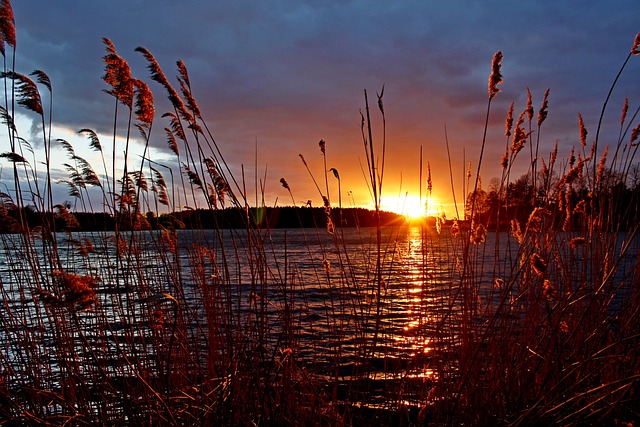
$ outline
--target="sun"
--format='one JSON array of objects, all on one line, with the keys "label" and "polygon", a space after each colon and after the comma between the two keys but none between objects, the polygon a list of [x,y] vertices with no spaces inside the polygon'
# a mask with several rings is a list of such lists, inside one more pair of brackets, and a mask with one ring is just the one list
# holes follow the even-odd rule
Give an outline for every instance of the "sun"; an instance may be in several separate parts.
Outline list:
[{"label": "sun", "polygon": [[381,201],[381,209],[399,214],[411,219],[423,218],[426,214],[425,205],[425,199],[420,200],[420,196],[407,194],[399,197],[383,197]]},{"label": "sun", "polygon": [[401,204],[399,213],[411,219],[415,219],[424,217],[426,213],[424,204],[420,200],[420,196],[408,196],[399,202],[403,204]]},{"label": "sun", "polygon": [[442,205],[439,200],[432,196],[424,196],[421,198],[417,195],[408,194],[398,197],[383,197],[381,201],[381,209],[404,216],[409,220],[430,217],[436,217],[442,215]]}]

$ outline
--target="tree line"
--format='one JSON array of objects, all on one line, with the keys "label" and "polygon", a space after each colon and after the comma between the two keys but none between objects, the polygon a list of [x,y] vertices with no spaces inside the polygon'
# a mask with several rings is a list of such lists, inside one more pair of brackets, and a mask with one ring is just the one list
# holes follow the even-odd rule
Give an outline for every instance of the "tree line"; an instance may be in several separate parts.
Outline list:
[{"label": "tree line", "polygon": [[477,221],[490,228],[509,229],[513,219],[524,225],[535,208],[545,209],[552,226],[562,227],[567,231],[587,228],[595,222],[610,224],[620,230],[628,230],[640,223],[640,174],[637,166],[625,175],[609,170],[604,171],[601,178],[595,187],[582,178],[568,184],[560,179],[539,174],[533,179],[532,174],[528,173],[505,185],[497,178],[492,179],[487,190],[479,188],[467,196],[465,208],[465,219]]},{"label": "tree line", "polygon": [[[275,228],[326,228],[330,223],[335,227],[367,227],[376,226],[378,222],[374,211],[363,208],[335,208],[329,211],[321,207],[267,207],[242,209],[234,207],[221,209],[192,209],[160,214],[149,212],[145,214],[134,214],[124,211],[115,216],[102,212],[70,212],[64,205],[58,205],[54,212],[39,212],[31,206],[20,209],[14,205],[0,204],[0,233],[22,233],[27,226],[29,230],[36,230],[48,220],[53,222],[55,231],[113,231],[117,228],[123,231],[166,228],[171,229],[213,229],[254,227]],[[405,217],[391,212],[381,211],[379,215],[380,226],[398,225],[406,222]]]}]

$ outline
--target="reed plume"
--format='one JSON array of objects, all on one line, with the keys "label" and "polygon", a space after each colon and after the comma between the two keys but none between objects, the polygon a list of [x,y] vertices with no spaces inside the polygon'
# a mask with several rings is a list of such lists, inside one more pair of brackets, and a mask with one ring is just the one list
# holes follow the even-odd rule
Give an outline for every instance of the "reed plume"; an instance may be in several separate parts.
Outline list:
[{"label": "reed plume", "polygon": [[503,55],[501,51],[497,51],[494,55],[492,62],[492,72],[489,79],[488,90],[490,100],[494,98],[501,90],[497,86],[502,83],[501,66]]},{"label": "reed plume", "polygon": [[605,169],[605,166],[608,153],[609,146],[607,145],[605,148],[601,158],[598,164],[598,166],[596,176],[596,185],[598,185],[602,180]]},{"label": "reed plume", "polygon": [[517,121],[514,129],[514,133],[511,146],[511,156],[514,157],[523,149],[528,137],[533,131],[526,131],[522,126],[526,112],[525,109],[520,115]]},{"label": "reed plume", "polygon": [[323,266],[324,269],[327,274],[331,272],[331,264],[329,260],[325,258],[322,262]]},{"label": "reed plume", "polygon": [[638,124],[632,131],[630,138],[630,146],[635,147],[633,146],[637,146],[636,140],[637,142],[639,135],[640,137],[640,124]]},{"label": "reed plume", "polygon": [[12,116],[11,116],[5,107],[1,106],[0,107],[0,121],[9,128],[8,129],[8,130],[15,133],[17,130],[15,123]]},{"label": "reed plume", "polygon": [[455,237],[456,236],[460,233],[460,225],[458,219],[459,218],[454,218],[453,223],[450,229],[450,231],[451,235]]},{"label": "reed plume", "polygon": [[[542,175],[546,183],[549,177],[549,169],[544,159],[544,158],[539,159],[541,160],[542,166],[540,172]],[[547,185],[543,186],[546,187],[546,186]]]},{"label": "reed plume", "polygon": [[[475,194],[479,187],[478,186],[480,179],[480,174],[487,137],[487,133],[489,124],[489,120],[492,100],[500,90],[496,86],[502,83],[502,75],[500,74],[501,64],[503,57],[502,52],[498,51],[494,56],[492,62],[492,72],[489,78],[489,82],[488,86],[489,96],[485,118],[485,122],[482,140],[476,173],[476,178],[472,194]],[[476,201],[477,197],[473,197],[473,199],[470,210],[470,218],[472,222],[475,219],[476,209]],[[468,244],[464,254],[464,258],[465,270],[468,253]],[[470,162],[467,174],[467,182],[470,178]],[[463,273],[462,282],[465,279]],[[466,202],[465,204],[465,212],[466,210]]]},{"label": "reed plume", "polygon": [[134,184],[129,173],[126,173],[120,181],[122,190],[120,195],[115,195],[118,202],[120,203],[121,209],[123,211],[130,206],[134,205],[136,198],[136,189]]},{"label": "reed plume", "polygon": [[436,231],[439,235],[441,233],[442,227],[445,223],[446,222],[446,218],[443,213],[442,215],[437,215],[436,220]]},{"label": "reed plume", "polygon": [[96,286],[96,279],[90,276],[86,276],[56,270],[52,274],[57,285],[62,291],[64,295],[64,302],[71,309],[75,311],[83,311],[88,309],[92,306],[97,303],[95,288]]},{"label": "reed plume", "polygon": [[584,164],[588,162],[591,159],[589,158],[585,159],[579,159],[575,166],[572,167],[558,182],[558,186],[561,186],[565,184],[570,184],[579,179],[582,179],[583,173]]},{"label": "reed plume", "polygon": [[327,166],[326,149],[326,141],[323,139],[321,139],[318,144],[321,151],[321,154],[323,158],[324,171],[325,183],[325,187],[327,198],[330,198],[330,194],[328,182]]},{"label": "reed plume", "polygon": [[138,79],[134,79],[133,83],[135,87],[135,104],[136,108],[135,113],[138,121],[148,128],[150,128],[154,119],[155,111],[153,95],[147,84]]},{"label": "reed plume", "polygon": [[86,134],[88,137],[90,142],[89,145],[93,150],[100,152],[102,152],[102,147],[98,136],[95,131],[91,129],[85,128],[78,130],[78,133],[82,134]]},{"label": "reed plume", "polygon": [[332,212],[332,210],[329,198],[326,196],[322,195],[323,202],[325,215],[327,223],[327,231],[329,234],[333,234],[335,230],[335,227],[332,218],[331,210]]},{"label": "reed plume", "polygon": [[486,239],[487,231],[486,227],[482,224],[478,224],[474,226],[472,224],[472,227],[471,242],[477,245],[484,243]]},{"label": "reed plume", "polygon": [[162,205],[168,206],[169,204],[167,192],[167,184],[161,172],[156,168],[150,166],[150,170],[151,170],[153,174],[152,176],[153,188],[155,188],[158,195],[159,201]]},{"label": "reed plume", "polygon": [[509,164],[509,147],[507,143],[505,151],[501,159],[501,163],[500,164],[504,171],[505,170],[506,170]]},{"label": "reed plume", "polygon": [[80,198],[81,194],[79,189],[77,185],[72,181],[74,180],[66,180],[62,179],[57,181],[60,184],[65,184],[68,188],[68,192],[67,194],[71,197],[76,198]]},{"label": "reed plume", "polygon": [[543,293],[545,297],[548,301],[558,301],[559,299],[559,294],[557,289],[553,285],[551,281],[547,279],[546,278],[543,282]]},{"label": "reed plume", "polygon": [[633,55],[640,55],[640,33],[638,33],[635,37],[635,39],[632,47],[631,52]]},{"label": "reed plume", "polygon": [[150,72],[151,78],[165,88],[169,99],[176,111],[189,123],[193,123],[193,117],[188,113],[182,100],[168,80],[154,56],[145,47],[138,47],[134,50],[140,53],[144,56],[148,63],[147,67]]},{"label": "reed plume", "polygon": [[546,119],[548,115],[548,102],[549,90],[548,88],[545,92],[540,110],[539,109],[537,123],[538,127],[542,126],[541,125]]},{"label": "reed plume", "polygon": [[167,142],[171,151],[177,156],[179,156],[179,150],[174,133],[171,129],[167,128],[165,128],[165,133],[167,137]]},{"label": "reed plume", "polygon": [[58,142],[67,153],[68,157],[71,159],[75,158],[76,156],[75,150],[71,144],[67,141],[63,139],[57,139],[56,142]]},{"label": "reed plume", "polygon": [[9,0],[0,0],[0,52],[4,58],[5,54],[5,44],[9,45],[15,49],[16,43],[15,20],[11,4]]},{"label": "reed plume", "polygon": [[188,108],[194,113],[195,117],[201,117],[201,112],[197,104],[196,100],[193,96],[187,69],[183,61],[177,61],[177,65],[179,73],[178,79],[181,89],[182,94],[186,102]]},{"label": "reed plume", "polygon": [[571,152],[569,158],[568,163],[570,167],[574,167],[574,166],[576,162],[575,151],[575,147],[572,146]]},{"label": "reed plume", "polygon": [[102,186],[98,176],[90,164],[87,160],[79,156],[75,156],[74,159],[79,165],[79,171],[85,184],[98,187]]},{"label": "reed plume", "polygon": [[103,38],[103,42],[106,46],[107,53],[103,58],[105,65],[105,73],[102,79],[113,89],[104,91],[113,96],[131,110],[134,97],[134,84],[130,68],[126,60],[119,56],[112,41],[107,38]]},{"label": "reed plume", "polygon": [[534,112],[532,99],[532,95],[529,88],[527,88],[527,105],[525,110],[528,118],[529,123],[531,123],[534,115]]},{"label": "reed plume", "polygon": [[626,119],[627,113],[628,112],[629,102],[628,97],[625,97],[625,102],[623,105],[621,116],[621,121],[620,119],[621,126],[623,126]]},{"label": "reed plume", "polygon": [[36,82],[45,86],[48,90],[50,92],[52,91],[52,87],[50,79],[46,73],[44,71],[40,70],[36,70],[29,74],[35,77],[36,78]]},{"label": "reed plume", "polygon": [[178,116],[173,113],[170,112],[162,114],[162,118],[169,118],[170,126],[171,130],[176,137],[182,141],[187,142],[187,138],[184,132],[184,129],[182,125]]},{"label": "reed plume", "polygon": [[218,173],[216,167],[215,162],[212,158],[208,157],[202,160],[206,167],[206,170],[210,176],[214,176]]},{"label": "reed plume", "polygon": [[536,207],[531,213],[527,221],[527,227],[526,225],[527,232],[534,233],[539,233],[541,230],[541,225],[543,217],[551,213],[546,209],[541,207]]},{"label": "reed plume", "polygon": [[220,171],[218,166],[213,158],[208,157],[203,159],[203,162],[206,168],[205,170],[208,174],[212,180],[213,184],[206,184],[210,191],[211,200],[214,200],[217,206],[217,199],[224,203],[225,194],[229,192],[229,187],[226,181]]},{"label": "reed plume", "polygon": [[509,109],[505,123],[505,135],[508,139],[511,135],[511,133],[513,125],[514,102],[512,102]]},{"label": "reed plume", "polygon": [[550,167],[552,167],[555,163],[557,159],[558,149],[558,141],[556,141],[555,145],[550,157]]},{"label": "reed plume", "polygon": [[584,124],[583,118],[579,112],[578,117],[579,121],[580,137],[581,144],[583,148],[586,147],[587,139],[587,130]]},{"label": "reed plume", "polygon": [[129,114],[128,113],[127,133],[124,151],[122,190],[121,188],[120,206],[124,209],[132,200],[125,185],[128,178],[128,159],[130,136],[135,88],[134,78],[132,76],[131,70],[127,61],[118,54],[113,43],[107,38],[102,39],[106,47],[106,53],[103,57],[105,68],[103,79],[111,88],[104,91],[116,99],[116,103],[114,112],[113,133],[112,166],[112,178],[113,182],[110,186],[113,191],[113,198],[112,203],[115,212],[117,194],[116,193],[116,144],[118,109],[118,103],[121,103],[127,107]]},{"label": "reed plume", "polygon": [[129,173],[136,187],[140,188],[143,192],[148,190],[148,183],[146,177],[142,172],[138,171],[134,171]]},{"label": "reed plume", "polygon": [[43,116],[44,113],[40,94],[36,84],[28,77],[22,74],[11,71],[0,73],[0,78],[7,78],[16,82],[16,95],[18,104],[31,111]]},{"label": "reed plume", "polygon": [[[84,179],[82,173],[78,170],[76,166],[71,165],[67,163],[62,164],[68,172],[70,180],[78,190],[80,188],[85,189],[86,187]],[[75,197],[80,197],[80,193]],[[72,159],[76,158],[75,154]]]},{"label": "reed plume", "polygon": [[539,255],[535,253],[531,255],[530,259],[530,263],[533,269],[536,273],[539,276],[543,276],[544,274],[547,270],[547,264],[545,260]]},{"label": "reed plume", "polygon": [[202,190],[204,190],[203,184],[198,174],[191,169],[187,164],[183,162],[182,165],[189,180],[193,185],[195,185]]},{"label": "reed plume", "polygon": [[569,244],[573,249],[586,245],[587,242],[585,238],[583,237],[575,237],[569,241]]},{"label": "reed plume", "polygon": [[70,229],[79,228],[80,225],[76,218],[73,214],[69,212],[66,206],[62,204],[58,204],[54,206],[56,218],[62,220],[66,229]]},{"label": "reed plume", "polygon": [[521,226],[519,221],[515,218],[510,221],[511,227],[511,233],[517,240],[520,244],[522,244],[524,240],[524,235],[522,232]]},{"label": "reed plume", "polygon": [[0,158],[4,158],[13,163],[15,164],[19,163],[28,164],[30,163],[21,155],[17,153],[13,152],[3,152],[5,153],[0,153]]}]

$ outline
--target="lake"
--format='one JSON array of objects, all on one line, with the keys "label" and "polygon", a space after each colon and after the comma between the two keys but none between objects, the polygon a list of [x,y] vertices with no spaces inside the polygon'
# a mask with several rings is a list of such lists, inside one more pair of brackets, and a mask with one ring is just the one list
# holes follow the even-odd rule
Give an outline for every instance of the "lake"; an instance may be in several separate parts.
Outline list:
[{"label": "lake", "polygon": [[[376,228],[337,229],[334,235],[317,229],[231,230],[120,233],[119,241],[114,233],[58,233],[54,242],[14,235],[2,235],[3,248],[0,257],[0,276],[3,306],[0,345],[10,388],[23,389],[25,384],[54,390],[64,388],[62,372],[70,371],[90,384],[102,377],[137,377],[141,372],[169,383],[174,371],[190,366],[184,374],[201,386],[213,377],[217,378],[239,357],[260,365],[295,360],[296,366],[316,383],[330,388],[338,399],[353,399],[350,383],[359,382],[357,400],[366,405],[385,405],[390,401],[419,406],[435,382],[453,380],[459,367],[457,349],[470,338],[463,331],[497,325],[501,319],[516,318],[527,310],[517,280],[536,245],[526,248],[506,233],[489,233],[482,245],[467,245],[465,237],[422,227],[382,228],[379,247]],[[617,263],[612,282],[626,282],[636,263],[637,239],[629,243],[622,234],[605,236],[616,249],[608,262]],[[542,242],[576,278],[593,275],[592,267],[584,267],[582,249],[569,249],[567,245],[549,240]],[[94,294],[91,305],[79,308],[77,297],[57,272],[91,278]],[[573,285],[567,282],[556,290],[566,294]],[[560,234],[544,238],[564,241],[571,237]],[[619,304],[623,291],[610,305]]]}]

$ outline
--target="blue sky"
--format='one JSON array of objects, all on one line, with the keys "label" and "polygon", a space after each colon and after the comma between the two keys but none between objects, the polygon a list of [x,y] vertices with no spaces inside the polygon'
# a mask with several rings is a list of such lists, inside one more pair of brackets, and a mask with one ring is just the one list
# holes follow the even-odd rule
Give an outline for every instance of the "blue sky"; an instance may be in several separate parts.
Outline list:
[{"label": "blue sky", "polygon": [[[279,183],[281,176],[288,180],[298,205],[309,199],[320,205],[319,195],[297,154],[303,154],[316,178],[323,180],[323,165],[317,141],[327,140],[327,165],[340,171],[344,195],[351,190],[356,204],[366,206],[371,202],[359,164],[366,163],[359,126],[365,88],[373,107],[383,84],[387,131],[384,193],[389,200],[419,192],[419,150],[422,145],[425,163],[431,164],[435,198],[451,214],[449,173],[443,131],[447,127],[457,191],[467,162],[477,165],[487,103],[487,84],[493,54],[500,49],[504,54],[502,91],[493,102],[482,174],[483,183],[500,174],[500,157],[504,149],[504,122],[510,103],[515,102],[516,115],[525,107],[527,87],[531,90],[536,110],[549,87],[549,117],[541,132],[541,153],[549,152],[557,140],[565,156],[579,141],[577,113],[582,113],[591,137],[594,133],[601,107],[611,84],[639,31],[640,4],[635,0],[605,1],[396,1],[215,1],[50,1],[22,0],[13,2],[17,33],[16,70],[25,74],[41,68],[53,82],[54,135],[80,146],[86,141],[73,135],[79,128],[94,128],[108,147],[113,121],[113,100],[105,92],[102,36],[112,40],[121,56],[128,60],[135,76],[149,82],[155,96],[158,115],[151,140],[153,158],[174,166],[162,129],[166,125],[159,116],[169,108],[162,89],[148,78],[144,58],[133,50],[140,45],[150,50],[173,82],[178,58],[186,62],[197,101],[228,163],[239,177],[243,167],[250,195],[256,178],[264,180],[266,204],[291,205],[291,200]],[[619,114],[626,96],[633,111],[640,103],[640,57],[633,58],[614,92],[606,119],[605,135],[617,139]],[[37,132],[30,133],[30,113],[19,119],[24,126],[21,135],[39,145]],[[374,141],[380,141],[381,119],[373,108]],[[63,163],[64,151],[56,150],[54,169]],[[65,199],[65,187],[56,188],[56,197]],[[517,168],[524,174],[528,164],[524,158]],[[257,145],[258,171],[254,169]]]}]

